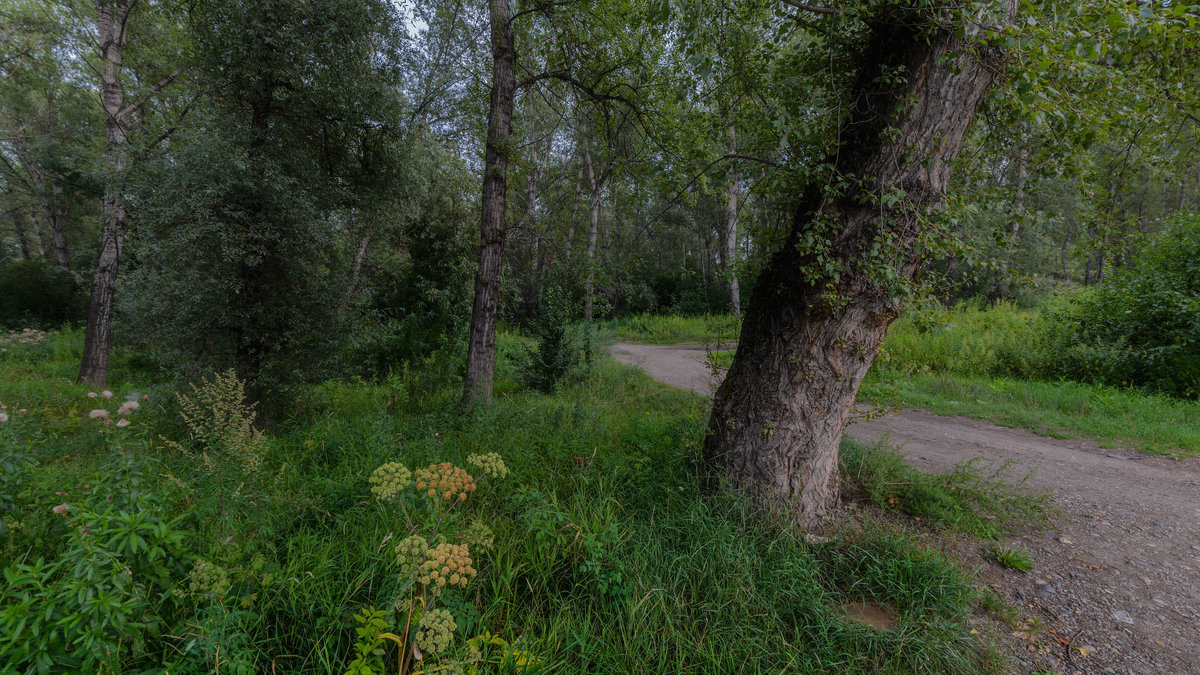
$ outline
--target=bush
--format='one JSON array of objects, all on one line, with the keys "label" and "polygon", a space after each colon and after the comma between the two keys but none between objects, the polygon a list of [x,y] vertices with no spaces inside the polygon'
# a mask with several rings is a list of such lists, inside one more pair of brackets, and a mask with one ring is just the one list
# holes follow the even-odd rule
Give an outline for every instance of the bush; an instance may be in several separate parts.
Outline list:
[{"label": "bush", "polygon": [[1200,213],[1178,215],[1160,234],[1150,240],[1137,258],[1124,267],[1117,268],[1102,285],[1081,294],[1056,312],[1051,340],[1057,353],[1056,374],[1073,379],[1120,386],[1143,386],[1176,396],[1196,399],[1200,392]]},{"label": "bush", "polygon": [[50,328],[66,323],[82,322],[86,318],[87,304],[87,292],[71,273],[40,261],[25,261],[0,266],[0,326],[15,328]]},{"label": "bush", "polygon": [[523,384],[547,393],[555,391],[560,384],[571,376],[585,374],[591,366],[591,349],[590,336],[585,328],[572,323],[572,308],[564,292],[560,288],[552,287],[541,294],[539,316],[532,322],[532,334],[538,340],[536,347],[529,347],[523,355],[519,378]]}]

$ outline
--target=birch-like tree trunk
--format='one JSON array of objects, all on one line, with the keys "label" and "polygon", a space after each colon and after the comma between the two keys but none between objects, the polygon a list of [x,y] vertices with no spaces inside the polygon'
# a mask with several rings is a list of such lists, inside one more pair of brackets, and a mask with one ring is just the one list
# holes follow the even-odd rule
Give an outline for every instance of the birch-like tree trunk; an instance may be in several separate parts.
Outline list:
[{"label": "birch-like tree trunk", "polygon": [[1007,290],[1008,286],[1007,279],[1010,268],[1012,255],[1016,251],[1024,210],[1024,205],[1028,174],[1028,150],[1026,134],[1021,133],[1018,139],[1018,145],[1015,160],[1015,166],[1014,191],[1012,203],[1013,214],[1010,222],[1008,235],[1005,240],[1005,249],[1000,258],[996,290],[997,297],[1004,297],[1008,294]]},{"label": "birch-like tree trunk", "polygon": [[534,103],[535,89],[531,89],[525,93],[526,113],[528,120],[528,132],[530,140],[530,165],[527,190],[527,199],[524,225],[531,239],[530,265],[526,301],[531,308],[537,304],[539,292],[539,278],[541,250],[541,234],[537,228],[537,204],[538,186],[541,170],[539,159],[537,136],[536,113]]},{"label": "birch-like tree trunk", "polygon": [[469,337],[466,375],[464,379],[464,400],[467,404],[491,402],[495,361],[495,336],[500,288],[503,248],[506,234],[505,219],[507,200],[507,170],[516,84],[515,67],[516,58],[509,0],[489,0],[493,70],[482,190],[480,258],[476,281]]},{"label": "birch-like tree trunk", "polygon": [[[725,257],[726,272],[728,276],[731,312],[736,316],[741,316],[741,304],[739,280],[737,274],[738,203],[739,199],[739,184],[740,176],[735,166],[732,173],[729,185],[728,199],[726,208]],[[732,125],[729,129],[730,141],[730,154],[736,153],[736,131]]]},{"label": "birch-like tree trunk", "polygon": [[[899,309],[890,288],[870,273],[864,261],[875,241],[890,240],[896,257],[888,259],[896,276],[912,278],[921,259],[916,243],[925,218],[944,199],[952,161],[959,152],[976,111],[1002,68],[1003,51],[975,35],[969,26],[940,24],[954,8],[900,3],[872,15],[837,154],[831,160],[838,175],[853,177],[855,189],[829,196],[822,185],[807,186],[787,240],[771,258],[754,287],[731,368],[715,396],[704,451],[707,462],[723,474],[731,487],[747,492],[759,507],[785,515],[804,527],[813,524],[838,499],[837,452],[858,388]],[[801,246],[815,219],[834,230],[820,263]],[[813,277],[827,260],[842,272],[839,279]],[[1015,16],[1015,0],[1002,6],[1009,18]],[[836,289],[838,303],[831,306],[828,294]],[[883,195],[893,195],[897,201],[886,205]],[[905,78],[880,77],[900,71]]]},{"label": "birch-like tree trunk", "polygon": [[128,40],[128,20],[137,0],[98,0],[98,31],[102,62],[101,75],[101,101],[104,112],[107,144],[105,160],[106,176],[104,195],[102,201],[102,236],[100,250],[92,281],[83,355],[78,381],[102,387],[106,381],[111,349],[111,322],[114,304],[114,295],[125,234],[126,217],[123,186],[127,165],[126,145],[130,110],[125,107],[124,94],[120,79],[125,48]]},{"label": "birch-like tree trunk", "polygon": [[585,143],[583,150],[586,169],[591,188],[590,229],[586,251],[585,304],[584,309],[585,321],[589,322],[593,320],[594,303],[595,263],[600,217],[603,179],[596,175],[592,156],[589,145]]}]

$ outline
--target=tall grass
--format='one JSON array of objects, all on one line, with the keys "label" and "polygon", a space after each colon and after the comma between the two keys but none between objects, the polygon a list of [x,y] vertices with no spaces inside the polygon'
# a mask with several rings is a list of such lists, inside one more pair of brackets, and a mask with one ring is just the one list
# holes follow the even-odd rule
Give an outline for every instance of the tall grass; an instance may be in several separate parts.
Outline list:
[{"label": "tall grass", "polygon": [[639,314],[604,322],[598,326],[598,337],[604,341],[630,341],[651,344],[709,343],[727,343],[736,342],[740,329],[740,321],[731,315],[682,316]]},{"label": "tall grass", "polygon": [[[705,411],[700,398],[656,384],[638,372],[603,359],[589,378],[546,396],[504,383],[493,406],[468,412],[457,408],[458,389],[411,372],[380,383],[330,382],[294,393],[291,414],[267,438],[259,485],[224,494],[206,493],[189,480],[190,459],[155,439],[165,436],[183,440],[166,392],[144,381],[139,388],[157,392],[147,407],[139,452],[153,480],[146,483],[182,521],[190,554],[228,568],[232,589],[223,603],[188,601],[161,635],[148,637],[148,649],[122,664],[127,670],[167,665],[173,673],[244,672],[337,673],[346,667],[356,640],[354,614],[366,606],[386,607],[398,582],[392,548],[404,525],[371,498],[367,477],[384,461],[462,463],[471,452],[499,452],[513,474],[472,496],[479,515],[495,532],[495,548],[478,559],[479,575],[465,595],[442,602],[458,622],[457,654],[465,638],[487,630],[527,649],[539,662],[535,668],[494,672],[597,673],[759,673],[843,671],[849,673],[978,673],[996,668],[995,655],[968,627],[978,596],[953,561],[877,524],[823,544],[810,544],[790,529],[761,519],[733,494],[702,492],[700,449]],[[37,408],[19,429],[37,429],[38,457],[18,498],[24,534],[0,541],[0,565],[59,554],[63,523],[45,518],[59,491],[92,483],[113,452],[97,440],[96,427],[74,422],[86,415],[86,390],[69,383],[71,350],[45,346],[41,352],[0,356],[0,399],[11,407]],[[844,619],[838,606],[865,598],[896,609],[896,630],[878,630]],[[205,501],[240,500],[232,531],[219,533],[202,525]],[[0,608],[14,600],[4,587]]]}]

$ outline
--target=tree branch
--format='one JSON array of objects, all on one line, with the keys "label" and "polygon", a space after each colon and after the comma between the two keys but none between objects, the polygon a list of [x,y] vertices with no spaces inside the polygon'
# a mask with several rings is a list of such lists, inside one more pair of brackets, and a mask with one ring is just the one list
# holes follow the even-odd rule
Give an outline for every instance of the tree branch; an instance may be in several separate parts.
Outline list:
[{"label": "tree branch", "polygon": [[786,4],[806,12],[830,16],[840,16],[845,13],[841,10],[834,8],[807,4],[798,0],[781,0]]},{"label": "tree branch", "polygon": [[157,93],[167,86],[181,75],[183,71],[182,67],[175,70],[152,85],[148,91],[136,100],[126,105],[119,110],[117,114],[118,119],[125,121],[131,114],[139,109],[149,101],[152,95]]}]

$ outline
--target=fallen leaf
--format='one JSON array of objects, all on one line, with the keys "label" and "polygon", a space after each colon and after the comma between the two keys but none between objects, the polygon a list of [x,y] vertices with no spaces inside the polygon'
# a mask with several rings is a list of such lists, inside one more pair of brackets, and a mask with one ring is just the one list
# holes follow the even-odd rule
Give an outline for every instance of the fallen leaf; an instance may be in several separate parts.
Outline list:
[{"label": "fallen leaf", "polygon": [[1080,655],[1085,657],[1090,655],[1091,651],[1085,648],[1079,647],[1075,649],[1077,650],[1077,651]]}]

